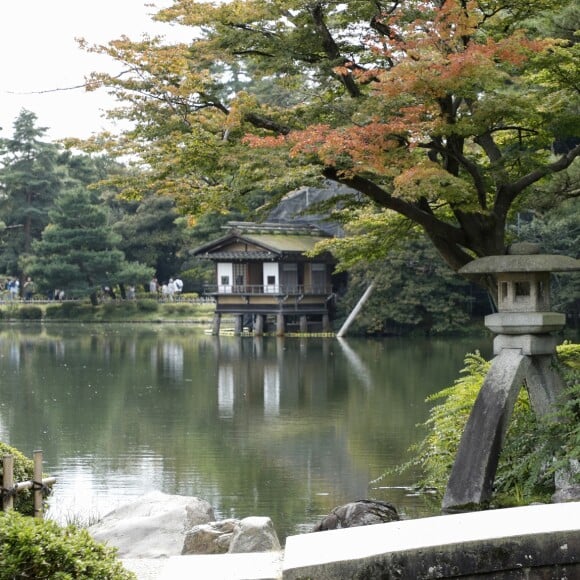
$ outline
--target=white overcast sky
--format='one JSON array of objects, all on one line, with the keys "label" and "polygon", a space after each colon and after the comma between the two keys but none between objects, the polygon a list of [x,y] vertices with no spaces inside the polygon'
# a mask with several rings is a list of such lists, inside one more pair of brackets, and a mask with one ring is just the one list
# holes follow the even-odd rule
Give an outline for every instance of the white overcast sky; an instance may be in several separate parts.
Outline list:
[{"label": "white overcast sky", "polygon": [[[153,0],[0,0],[0,117],[1,137],[11,137],[14,121],[23,108],[37,114],[39,126],[47,127],[46,140],[55,140],[66,137],[86,137],[105,128],[111,128],[102,117],[102,110],[112,106],[114,101],[103,91],[88,93],[81,89],[67,91],[41,92],[80,85],[92,71],[115,71],[120,68],[105,57],[87,53],[78,48],[75,38],[83,37],[90,43],[104,44],[124,34],[137,41],[144,33],[164,35],[167,40],[185,40],[184,28],[180,30],[170,26],[152,22],[150,15],[156,10],[148,5]],[[171,0],[155,0],[156,6],[163,7],[171,4]]]}]

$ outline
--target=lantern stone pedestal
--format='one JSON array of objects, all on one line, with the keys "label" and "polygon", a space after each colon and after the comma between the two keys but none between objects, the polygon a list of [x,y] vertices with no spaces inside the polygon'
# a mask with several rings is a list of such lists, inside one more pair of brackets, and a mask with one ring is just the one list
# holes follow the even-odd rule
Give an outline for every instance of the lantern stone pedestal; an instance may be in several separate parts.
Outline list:
[{"label": "lantern stone pedestal", "polygon": [[550,311],[549,279],[550,272],[580,270],[580,261],[564,256],[539,254],[539,248],[531,244],[517,244],[510,248],[510,254],[503,256],[493,256],[475,260],[460,270],[461,274],[495,275],[498,282],[498,312],[486,317],[484,325],[497,335],[494,340],[494,358],[474,405],[462,436],[443,500],[442,509],[448,511],[484,506],[490,501],[500,453],[517,396],[525,381],[533,409],[538,416],[548,413],[562,391],[564,385],[552,365],[558,340],[551,333],[565,327],[565,315]]}]

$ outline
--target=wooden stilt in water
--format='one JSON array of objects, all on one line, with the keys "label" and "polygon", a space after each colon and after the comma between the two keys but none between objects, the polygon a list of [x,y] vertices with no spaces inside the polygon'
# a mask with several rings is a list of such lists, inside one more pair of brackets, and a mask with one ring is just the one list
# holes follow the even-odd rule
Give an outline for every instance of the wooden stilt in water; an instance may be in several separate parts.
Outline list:
[{"label": "wooden stilt in water", "polygon": [[280,313],[277,315],[276,334],[278,336],[284,336],[285,330],[285,324],[284,315]]},{"label": "wooden stilt in water", "polygon": [[355,307],[349,315],[337,334],[337,337],[340,338],[344,336],[348,330],[354,320],[359,313],[362,308],[364,304],[370,296],[375,286],[374,280],[367,288]]}]

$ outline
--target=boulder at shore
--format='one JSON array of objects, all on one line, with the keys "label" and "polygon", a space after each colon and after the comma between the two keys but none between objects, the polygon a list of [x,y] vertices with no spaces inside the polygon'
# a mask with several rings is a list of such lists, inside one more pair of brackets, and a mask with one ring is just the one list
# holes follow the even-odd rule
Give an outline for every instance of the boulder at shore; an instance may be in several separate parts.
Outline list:
[{"label": "boulder at shore", "polygon": [[334,508],[329,515],[324,517],[312,530],[314,532],[370,525],[397,521],[400,519],[396,507],[387,502],[375,500],[359,500]]},{"label": "boulder at shore", "polygon": [[133,503],[125,505],[111,512],[87,530],[95,540],[118,548],[119,558],[154,558],[167,557],[181,554],[186,532],[194,526],[215,521],[214,509],[207,501],[194,497],[170,495],[159,492],[151,492]]},{"label": "boulder at shore", "polygon": [[183,555],[198,554],[250,553],[258,552],[281,551],[281,546],[271,519],[267,517],[259,517],[255,516],[245,518],[241,520],[229,519],[195,526],[186,534],[182,552]]}]

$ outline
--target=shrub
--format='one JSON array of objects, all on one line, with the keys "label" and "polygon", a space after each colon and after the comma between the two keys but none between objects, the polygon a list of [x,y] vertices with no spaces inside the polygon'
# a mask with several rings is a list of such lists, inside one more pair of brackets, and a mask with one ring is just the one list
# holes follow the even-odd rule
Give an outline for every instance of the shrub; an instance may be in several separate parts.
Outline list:
[{"label": "shrub", "polygon": [[114,317],[118,310],[118,305],[114,302],[108,302],[104,304],[101,307],[102,314],[104,318],[109,318]]},{"label": "shrub", "polygon": [[48,319],[57,319],[61,317],[61,306],[59,305],[50,305],[46,307],[45,312],[45,318]]},{"label": "shrub", "polygon": [[0,580],[11,580],[17,578],[49,578],[57,580],[89,579],[110,580],[128,580],[135,579],[135,575],[124,569],[121,563],[115,558],[116,550],[98,543],[92,539],[87,530],[81,530],[72,525],[61,527],[53,521],[27,517],[15,512],[0,513]]},{"label": "shrub", "polygon": [[[0,458],[8,454],[13,456],[14,460],[13,474],[15,483],[26,481],[33,480],[34,466],[33,461],[25,456],[18,450],[4,443],[0,442]],[[22,490],[16,496],[14,500],[14,509],[22,514],[33,515],[34,510],[31,490]],[[3,479],[3,466],[0,460],[0,479]]]},{"label": "shrub", "polygon": [[66,301],[64,302],[55,304],[47,307],[45,313],[45,318],[50,319],[65,319],[63,320],[86,318],[92,314],[93,308],[88,304],[75,301]]},{"label": "shrub", "polygon": [[136,313],[138,309],[135,301],[128,301],[124,302],[120,306],[118,311],[120,315],[130,316]]},{"label": "shrub", "polygon": [[199,298],[199,294],[196,292],[191,292],[189,293],[183,293],[179,295],[179,299],[182,300],[187,301],[192,300],[196,300]]},{"label": "shrub", "polygon": [[19,309],[18,314],[18,318],[25,320],[38,320],[42,319],[42,309],[37,306],[24,306]]},{"label": "shrub", "polygon": [[144,299],[137,301],[137,310],[144,312],[155,312],[159,309],[159,305],[156,299]]},{"label": "shrub", "polygon": [[[553,492],[553,476],[556,470],[568,469],[571,460],[580,460],[580,345],[566,344],[558,347],[558,356],[566,388],[563,398],[556,406],[552,415],[539,418],[532,411],[527,392],[524,388],[519,393],[500,458],[495,481],[495,498],[505,502],[507,498],[517,498],[524,503],[540,498],[544,498]],[[421,472],[419,487],[431,487],[441,491],[445,488],[467,420],[490,365],[479,353],[467,354],[462,375],[453,385],[429,397],[427,402],[438,402],[431,409],[427,421],[422,425],[427,431],[426,436],[410,450],[414,457],[396,470],[400,473],[413,469]]]}]

